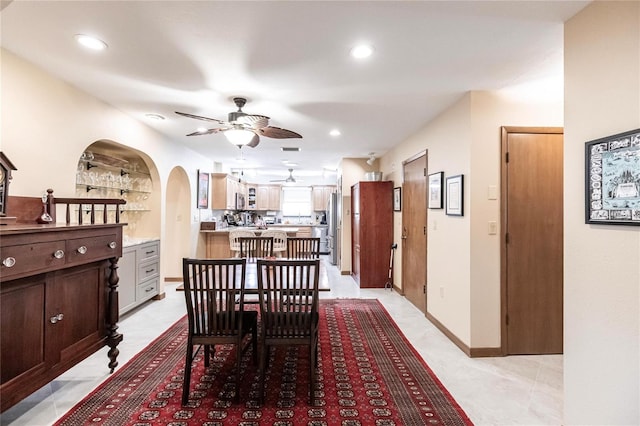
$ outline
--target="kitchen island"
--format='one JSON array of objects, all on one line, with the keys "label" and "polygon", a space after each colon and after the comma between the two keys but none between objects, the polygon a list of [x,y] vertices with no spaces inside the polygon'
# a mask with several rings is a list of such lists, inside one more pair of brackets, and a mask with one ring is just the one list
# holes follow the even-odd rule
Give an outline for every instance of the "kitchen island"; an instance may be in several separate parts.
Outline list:
[{"label": "kitchen island", "polygon": [[259,229],[256,227],[246,226],[248,227],[230,227],[213,230],[201,230],[200,232],[205,235],[206,253],[206,258],[226,258],[233,257],[230,249],[229,234],[230,231],[235,229],[250,230],[254,232],[258,237],[266,230],[276,230],[286,232],[288,237],[297,237],[300,229],[298,227],[276,226],[272,227],[270,226],[266,229]]}]

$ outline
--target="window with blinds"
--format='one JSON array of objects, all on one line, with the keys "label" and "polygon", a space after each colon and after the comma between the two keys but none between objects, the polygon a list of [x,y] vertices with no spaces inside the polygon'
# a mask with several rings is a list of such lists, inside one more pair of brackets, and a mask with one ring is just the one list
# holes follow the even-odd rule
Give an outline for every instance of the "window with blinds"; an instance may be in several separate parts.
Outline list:
[{"label": "window with blinds", "polygon": [[311,187],[288,187],[284,186],[282,194],[282,216],[293,216],[297,217],[304,216],[311,216]]}]

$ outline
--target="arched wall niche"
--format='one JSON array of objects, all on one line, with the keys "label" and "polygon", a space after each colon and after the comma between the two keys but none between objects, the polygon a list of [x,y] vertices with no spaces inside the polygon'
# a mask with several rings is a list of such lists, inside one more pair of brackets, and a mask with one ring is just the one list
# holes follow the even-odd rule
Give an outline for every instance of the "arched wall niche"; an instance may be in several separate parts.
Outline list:
[{"label": "arched wall niche", "polygon": [[146,153],[109,139],[99,139],[88,145],[78,156],[78,167],[76,175],[76,193],[77,197],[98,198],[124,198],[127,202],[121,214],[121,222],[126,223],[123,232],[126,244],[149,239],[158,239],[161,234],[161,205],[162,193],[160,177],[155,162]]}]

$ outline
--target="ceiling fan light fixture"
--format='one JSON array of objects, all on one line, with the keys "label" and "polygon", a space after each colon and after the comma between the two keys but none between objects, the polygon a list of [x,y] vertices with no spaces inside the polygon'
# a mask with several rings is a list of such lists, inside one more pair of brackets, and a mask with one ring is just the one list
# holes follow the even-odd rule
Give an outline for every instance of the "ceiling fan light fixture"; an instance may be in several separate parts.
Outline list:
[{"label": "ceiling fan light fixture", "polygon": [[234,145],[241,147],[246,145],[250,143],[254,135],[252,131],[241,129],[230,129],[223,132],[228,141]]}]

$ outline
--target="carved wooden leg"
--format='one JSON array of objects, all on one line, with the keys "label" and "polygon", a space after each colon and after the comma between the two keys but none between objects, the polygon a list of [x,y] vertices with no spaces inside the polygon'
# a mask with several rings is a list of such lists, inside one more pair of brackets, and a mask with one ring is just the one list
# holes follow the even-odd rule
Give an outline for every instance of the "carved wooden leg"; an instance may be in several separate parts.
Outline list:
[{"label": "carved wooden leg", "polygon": [[111,373],[113,372],[118,363],[116,360],[119,353],[117,346],[123,339],[123,335],[117,332],[118,328],[117,323],[119,319],[119,304],[117,286],[118,288],[119,277],[117,273],[118,265],[117,266],[118,258],[114,257],[109,259],[110,264],[109,268],[110,272],[108,279],[108,295],[107,324],[107,344],[110,348],[108,355],[110,361],[108,365]]}]

